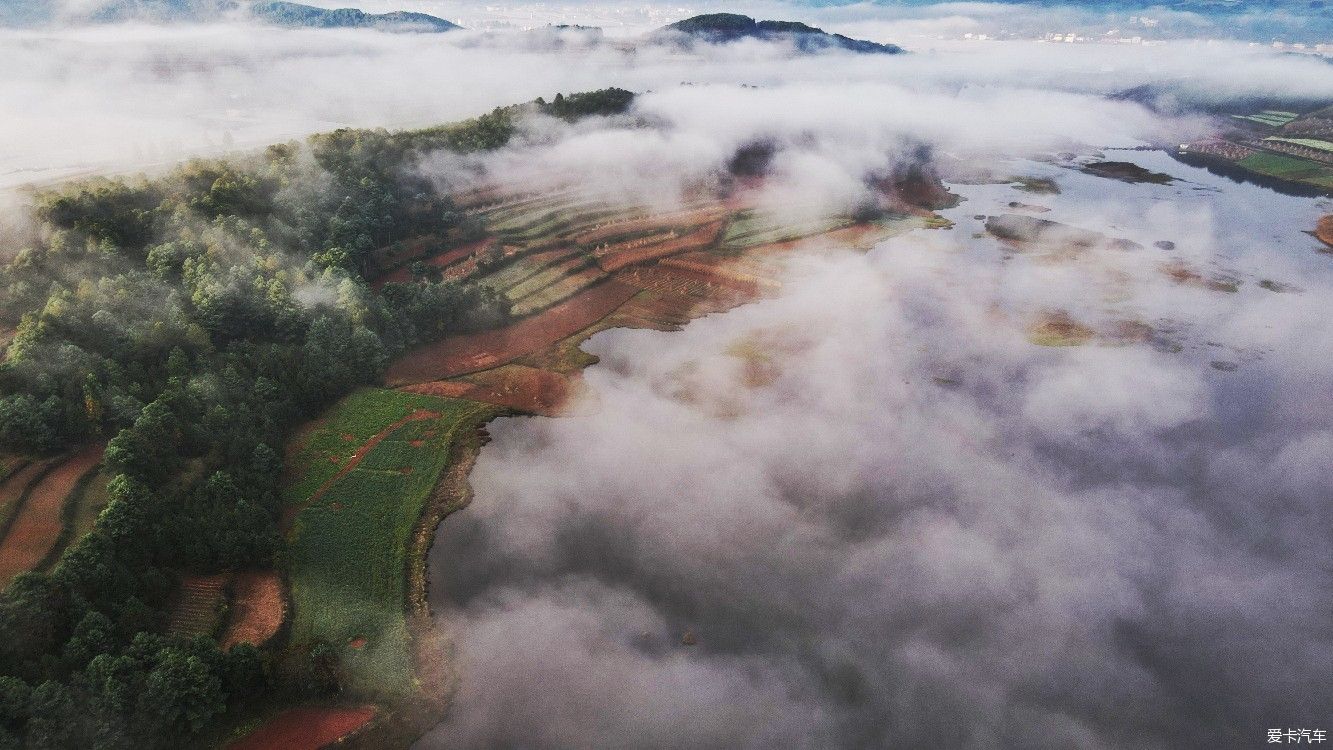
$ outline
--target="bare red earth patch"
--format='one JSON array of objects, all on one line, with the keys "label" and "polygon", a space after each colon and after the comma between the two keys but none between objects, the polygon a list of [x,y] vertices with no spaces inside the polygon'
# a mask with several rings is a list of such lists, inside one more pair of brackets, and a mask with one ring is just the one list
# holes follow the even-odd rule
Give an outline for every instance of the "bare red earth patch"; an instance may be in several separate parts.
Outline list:
[{"label": "bare red earth patch", "polygon": [[45,470],[49,463],[45,461],[31,461],[16,471],[8,475],[0,485],[0,506],[4,506],[17,501],[22,495],[27,486],[40,474]]},{"label": "bare red earth patch", "polygon": [[101,461],[104,445],[99,444],[85,448],[45,475],[31,490],[23,506],[19,508],[8,533],[0,544],[0,586],[19,573],[32,569],[42,562],[60,538],[62,527],[62,511],[65,500],[81,478]]},{"label": "bare red earth patch", "polygon": [[1333,213],[1320,218],[1316,224],[1315,235],[1318,239],[1327,245],[1333,248]]},{"label": "bare red earth patch", "polygon": [[[467,258],[486,249],[494,241],[488,239],[467,244],[428,258],[423,261],[426,265],[442,269]],[[379,290],[386,284],[392,282],[405,283],[413,280],[409,269],[405,266],[382,276],[374,280],[371,285],[375,290]]]},{"label": "bare red earth patch", "polygon": [[249,571],[236,574],[233,584],[233,596],[231,604],[230,619],[221,639],[221,645],[224,650],[240,643],[249,643],[256,646],[262,646],[277,633],[284,620],[286,608],[282,582],[280,577],[275,571]]},{"label": "bare red earth patch", "polygon": [[[593,251],[599,266],[606,271],[614,271],[633,264],[707,247],[713,245],[726,223],[718,220],[684,236],[670,236],[662,241],[648,242],[642,240],[620,243]],[[637,245],[638,241],[646,244]]]},{"label": "bare red earth patch", "polygon": [[639,290],[614,278],[593,286],[569,299],[530,317],[496,330],[451,337],[417,349],[393,363],[386,374],[386,382],[395,385],[433,381],[493,368],[527,354],[539,351],[597,322],[628,300]]},{"label": "bare red earth patch", "polygon": [[227,750],[319,750],[362,729],[375,716],[376,710],[372,705],[350,708],[315,708],[311,707],[290,709],[269,720],[249,735],[229,745]]},{"label": "bare red earth patch", "polygon": [[420,394],[467,399],[507,407],[528,413],[552,416],[557,415],[568,400],[573,390],[570,379],[556,372],[520,365],[508,365],[467,376],[465,380],[439,381],[405,386],[400,390]]}]

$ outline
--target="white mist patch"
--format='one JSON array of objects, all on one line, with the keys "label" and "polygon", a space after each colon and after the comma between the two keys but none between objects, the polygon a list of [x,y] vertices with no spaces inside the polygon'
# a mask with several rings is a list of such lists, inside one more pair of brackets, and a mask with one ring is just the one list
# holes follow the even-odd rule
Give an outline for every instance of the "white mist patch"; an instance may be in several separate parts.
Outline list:
[{"label": "white mist patch", "polygon": [[[1015,252],[991,238],[970,238],[978,223],[966,220],[1023,194],[1007,186],[957,187],[969,200],[949,213],[960,225],[890,240],[874,252],[799,262],[779,297],[693,322],[682,332],[612,331],[587,345],[603,360],[586,372],[592,407],[574,418],[501,420],[472,477],[477,499],[441,527],[432,574],[437,610],[458,641],[462,672],[450,718],[420,743],[424,747],[621,745],[675,747],[983,746],[1149,748],[1232,745],[1263,736],[1263,727],[1317,715],[1330,698],[1325,677],[1333,659],[1326,552],[1333,524],[1325,498],[1333,491],[1333,409],[1301,407],[1326,404],[1333,377],[1306,364],[1333,355],[1333,338],[1312,331],[1333,288],[1333,270],[1304,255],[1298,231],[1283,232],[1274,252],[1254,225],[1159,207],[1128,233],[1145,245],[1094,247],[1076,259],[1051,257],[1051,248]],[[1125,186],[1069,171],[1059,173],[1067,195],[1041,197],[1057,216],[1112,235],[1117,222],[1169,194],[1188,203],[1190,187]],[[1054,306],[1107,331],[1125,315],[1174,321],[1181,348],[1097,338],[1078,347],[1033,344],[1030,322]],[[1222,261],[1244,281],[1236,292],[1197,289],[1160,271],[1169,254],[1147,243],[1169,234],[1190,264]],[[1258,288],[1255,279],[1300,276],[1305,292],[1280,294]],[[1224,372],[1209,360],[1258,346],[1263,354]],[[1197,202],[1242,202],[1258,189],[1237,187]]]},{"label": "white mist patch", "polygon": [[[1037,89],[1104,94],[1170,80],[1187,100],[1218,100],[1230,95],[1333,96],[1333,79],[1321,61],[1232,44],[1205,46],[1183,41],[1156,48],[1097,47],[1073,49],[1026,42],[916,50],[914,54],[893,56],[832,54],[792,57],[781,45],[746,43],[680,53],[651,45],[629,52],[613,41],[563,50],[545,48],[525,32],[400,34],[361,30],[286,30],[233,22],[193,26],[116,25],[0,32],[7,65],[0,69],[0,98],[21,108],[0,124],[0,139],[19,146],[0,155],[0,189],[104,170],[153,169],[187,156],[249,148],[339,127],[420,127],[479,114],[492,108],[552,94],[613,86],[661,93],[685,83],[774,86],[801,84],[831,92],[854,84],[889,85],[914,96],[890,96],[901,117],[928,131],[938,127],[987,135],[976,147],[994,146],[999,127],[989,129],[958,107],[938,108],[940,92],[956,92],[962,99],[990,97],[1004,114],[1004,133],[1056,133],[1073,124],[1096,143],[1145,124],[1130,110],[1047,93],[1045,102],[1032,102]],[[850,131],[865,111],[887,103],[868,89],[867,95],[830,110],[812,95],[769,110],[777,124],[841,116]],[[1020,117],[1034,103],[1050,114]],[[708,107],[693,116],[708,118]]]}]

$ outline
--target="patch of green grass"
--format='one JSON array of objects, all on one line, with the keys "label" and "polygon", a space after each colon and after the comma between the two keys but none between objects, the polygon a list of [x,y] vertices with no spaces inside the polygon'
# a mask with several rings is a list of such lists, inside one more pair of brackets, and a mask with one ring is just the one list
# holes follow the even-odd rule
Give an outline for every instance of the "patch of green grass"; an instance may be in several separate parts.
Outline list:
[{"label": "patch of green grass", "polygon": [[1257,152],[1235,162],[1239,166],[1257,173],[1291,181],[1301,182],[1325,188],[1333,188],[1333,168],[1307,159],[1268,152]]},{"label": "patch of green grass", "polygon": [[[399,698],[411,693],[414,678],[405,616],[408,600],[406,576],[412,533],[447,462],[451,443],[497,413],[495,406],[373,388],[356,392],[332,408],[325,422],[310,434],[295,463],[303,477],[288,488],[285,501],[292,506],[305,506],[296,517],[289,544],[292,615],[291,646],[299,652],[321,641],[339,652],[345,688],[360,694]],[[359,464],[327,487],[324,494],[311,498],[341,467],[328,461],[328,454],[346,458],[367,441],[422,408],[439,415],[407,422],[393,429],[365,455]]]}]

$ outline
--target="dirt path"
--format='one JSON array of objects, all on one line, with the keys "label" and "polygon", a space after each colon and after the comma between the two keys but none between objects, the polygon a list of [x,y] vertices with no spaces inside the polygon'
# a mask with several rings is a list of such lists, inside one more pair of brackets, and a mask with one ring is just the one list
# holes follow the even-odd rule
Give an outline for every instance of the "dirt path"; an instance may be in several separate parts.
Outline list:
[{"label": "dirt path", "polygon": [[84,448],[45,475],[31,490],[0,545],[0,585],[6,584],[18,573],[33,569],[45,559],[61,536],[64,502],[81,478],[101,461],[104,445],[99,444]]}]

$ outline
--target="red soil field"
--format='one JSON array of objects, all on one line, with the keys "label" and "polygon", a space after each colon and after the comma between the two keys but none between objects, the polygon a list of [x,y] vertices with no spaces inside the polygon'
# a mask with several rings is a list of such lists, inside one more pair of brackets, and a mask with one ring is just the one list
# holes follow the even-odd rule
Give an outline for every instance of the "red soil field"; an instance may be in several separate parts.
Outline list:
[{"label": "red soil field", "polygon": [[722,220],[729,214],[724,208],[719,206],[702,209],[668,214],[656,215],[605,224],[575,236],[573,241],[581,246],[628,234],[650,231],[654,229],[672,226],[695,226]]},{"label": "red soil field", "polygon": [[248,571],[236,574],[234,581],[230,620],[220,640],[221,647],[225,650],[239,643],[248,643],[260,647],[276,634],[285,619],[285,600],[281,578],[275,571]]},{"label": "red soil field", "polygon": [[5,506],[18,500],[27,486],[50,464],[46,461],[33,461],[8,476],[0,485],[0,506]]},{"label": "red soil field", "polygon": [[738,290],[734,285],[723,285],[712,279],[711,275],[659,265],[634,268],[618,277],[638,286],[646,292],[629,301],[616,312],[617,323],[631,327],[675,330],[699,315],[726,310],[753,299],[755,294]]},{"label": "red soil field", "polygon": [[626,266],[675,254],[708,247],[714,243],[724,226],[724,222],[719,221],[705,226],[695,231],[680,237],[662,242],[635,247],[623,247],[615,245],[594,252],[598,264],[603,270],[614,271]]},{"label": "red soil field", "polygon": [[416,258],[427,252],[430,247],[440,241],[435,235],[427,235],[407,240],[403,242],[405,253],[390,258],[391,245],[373,250],[372,261],[379,267],[405,262]]},{"label": "red soil field", "polygon": [[[485,249],[494,240],[486,239],[464,245],[428,258],[424,261],[427,265],[442,268],[449,266]],[[372,288],[378,290],[388,283],[393,282],[409,282],[413,279],[406,265],[378,278],[371,283]]]},{"label": "red soil field", "polygon": [[376,712],[374,706],[362,706],[351,708],[297,708],[288,710],[271,719],[249,735],[228,745],[228,750],[319,750],[359,730],[372,720]]},{"label": "red soil field", "polygon": [[1318,239],[1333,248],[1333,213],[1320,218],[1316,224],[1315,235]]},{"label": "red soil field", "polygon": [[50,553],[60,536],[62,529],[62,511],[65,500],[81,478],[101,461],[104,445],[98,444],[84,448],[43,477],[32,489],[24,505],[20,508],[8,533],[0,544],[0,583],[6,583],[19,573],[35,568]]},{"label": "red soil field", "polygon": [[386,383],[395,386],[438,380],[493,368],[527,354],[541,350],[593,324],[612,312],[639,291],[636,287],[614,278],[590,287],[579,294],[530,317],[499,329],[451,337],[417,349],[393,363],[386,374]]},{"label": "red soil field", "polygon": [[767,254],[780,254],[799,250],[805,253],[822,249],[844,249],[848,247],[866,250],[870,249],[882,239],[892,233],[872,223],[859,223],[825,232],[782,241],[751,246],[745,250],[745,256],[751,258]]},{"label": "red soil field", "polygon": [[780,288],[780,282],[736,269],[728,260],[701,253],[692,253],[686,256],[664,259],[661,264],[676,271],[683,271],[688,275],[697,274],[699,278],[738,290],[745,293],[758,295],[763,290]]},{"label": "red soil field", "polygon": [[572,383],[565,376],[545,370],[518,365],[508,365],[503,367],[469,376],[468,380],[437,381],[406,386],[400,390],[410,392],[452,398],[461,398],[488,403],[538,415],[557,416],[572,393]]}]

